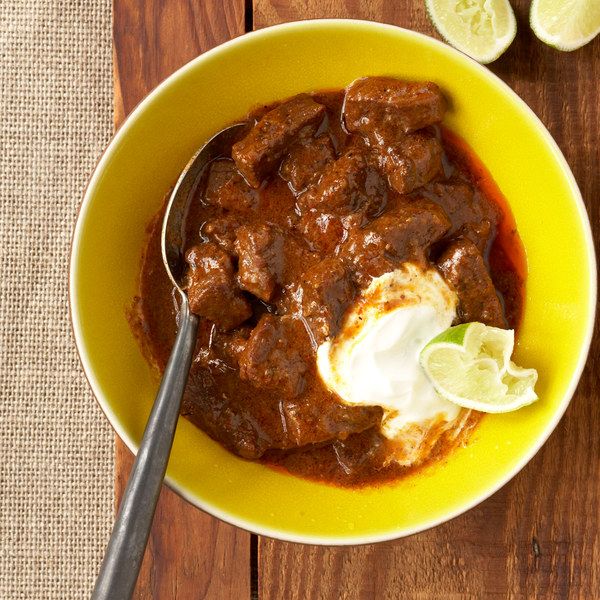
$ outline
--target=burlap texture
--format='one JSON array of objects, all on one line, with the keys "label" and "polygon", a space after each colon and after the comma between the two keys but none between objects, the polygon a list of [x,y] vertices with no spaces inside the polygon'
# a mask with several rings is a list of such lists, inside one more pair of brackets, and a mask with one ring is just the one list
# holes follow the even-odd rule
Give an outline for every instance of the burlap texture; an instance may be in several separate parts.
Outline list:
[{"label": "burlap texture", "polygon": [[0,599],[76,599],[88,598],[112,523],[113,444],[111,430],[91,394],[82,373],[71,336],[68,312],[68,265],[70,240],[79,202],[89,176],[111,133],[111,0],[1,0],[0,5],[0,505]]}]

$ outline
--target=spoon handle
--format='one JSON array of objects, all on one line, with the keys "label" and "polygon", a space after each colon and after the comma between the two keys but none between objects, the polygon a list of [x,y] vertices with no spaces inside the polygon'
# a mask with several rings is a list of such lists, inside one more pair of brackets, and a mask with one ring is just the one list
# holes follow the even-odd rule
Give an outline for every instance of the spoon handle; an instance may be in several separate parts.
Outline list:
[{"label": "spoon handle", "polygon": [[155,510],[171,449],[178,418],[181,401],[185,388],[193,354],[198,326],[198,318],[190,312],[187,299],[184,295],[179,316],[179,330],[134,463],[92,595],[92,600],[129,600],[133,593],[147,542]]}]

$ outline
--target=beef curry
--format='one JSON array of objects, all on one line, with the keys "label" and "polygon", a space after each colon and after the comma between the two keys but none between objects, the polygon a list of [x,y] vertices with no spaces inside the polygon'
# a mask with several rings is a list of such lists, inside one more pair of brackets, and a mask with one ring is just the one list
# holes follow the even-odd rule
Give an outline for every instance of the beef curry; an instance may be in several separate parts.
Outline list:
[{"label": "beef curry", "polygon": [[[248,125],[228,155],[211,162],[203,174],[186,221],[185,284],[192,311],[201,316],[195,355],[181,413],[235,454],[314,479],[347,486],[371,484],[400,477],[445,454],[457,444],[464,443],[482,415],[462,410],[460,423],[434,431],[423,441],[419,459],[409,464],[391,460],[394,442],[381,433],[382,407],[348,405],[324,384],[316,366],[316,348],[339,332],[349,308],[373,280],[408,263],[436,270],[458,297],[456,323],[478,321],[499,327],[517,328],[521,314],[524,282],[523,253],[510,212],[486,169],[459,138],[441,125],[448,104],[436,84],[374,77],[357,80],[345,90],[304,94],[253,111],[246,119]],[[151,360],[163,370],[176,333],[177,302],[160,258],[161,211],[150,225],[132,322]]]}]

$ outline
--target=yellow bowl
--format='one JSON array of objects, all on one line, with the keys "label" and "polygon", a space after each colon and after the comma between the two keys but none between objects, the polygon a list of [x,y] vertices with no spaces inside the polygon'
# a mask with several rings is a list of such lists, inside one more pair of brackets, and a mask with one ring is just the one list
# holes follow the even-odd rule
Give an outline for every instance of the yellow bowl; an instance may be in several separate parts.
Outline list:
[{"label": "yellow bowl", "polygon": [[453,453],[448,459],[396,484],[361,490],[341,489],[296,478],[235,457],[186,420],[180,420],[167,474],[167,483],[192,503],[226,521],[255,532],[290,541],[331,544],[366,543],[408,535],[446,521],[485,499],[513,477],[532,457],[553,430],[568,405],[584,365],[592,332],[595,304],[595,260],[588,218],[576,183],[555,142],[531,110],[492,73],[455,50],[426,36],[391,26],[359,21],[326,20],[286,24],[240,37],[197,58],[166,80],[139,105],[110,143],[91,180],[81,208],[72,244],[70,300],[74,332],[82,363],[96,397],[117,433],[134,452],[138,447],[157,386],[157,379],[143,358],[124,315],[134,295],[147,224],[190,156],[211,134],[245,114],[251,107],[305,91],[341,87],[363,75],[387,75],[438,82],[452,100],[446,123],[468,142],[490,170],[510,204],[527,253],[528,271],[526,306],[516,360],[539,370],[538,403],[512,414],[486,417],[468,446]]}]

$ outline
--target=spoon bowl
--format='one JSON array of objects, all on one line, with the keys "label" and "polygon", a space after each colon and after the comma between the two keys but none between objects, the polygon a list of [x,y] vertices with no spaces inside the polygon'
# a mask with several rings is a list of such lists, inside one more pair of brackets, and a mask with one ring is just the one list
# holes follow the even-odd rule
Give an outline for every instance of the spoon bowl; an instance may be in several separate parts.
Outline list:
[{"label": "spoon bowl", "polygon": [[183,292],[180,279],[183,262],[183,255],[185,240],[185,222],[189,207],[204,169],[214,160],[230,153],[231,147],[247,127],[247,123],[238,123],[221,130],[206,142],[192,157],[182,172],[172,191],[163,220],[161,240],[162,259],[167,273],[172,283],[179,291]]}]

